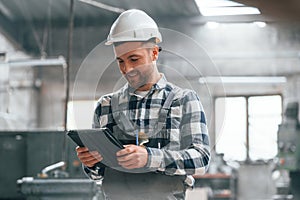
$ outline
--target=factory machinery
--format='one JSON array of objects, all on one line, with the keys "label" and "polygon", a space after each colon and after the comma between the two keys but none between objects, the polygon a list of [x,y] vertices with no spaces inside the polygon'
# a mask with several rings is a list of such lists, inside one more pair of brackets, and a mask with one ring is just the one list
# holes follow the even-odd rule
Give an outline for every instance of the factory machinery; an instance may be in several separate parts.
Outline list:
[{"label": "factory machinery", "polygon": [[[27,128],[32,121],[26,115],[26,120],[9,111],[9,96],[8,91],[38,90],[41,86],[41,81],[32,80],[32,77],[28,75],[34,68],[47,67],[57,67],[66,68],[66,60],[62,57],[50,59],[29,59],[0,62],[1,71],[0,90],[0,101],[2,106],[0,110],[1,131],[0,132],[0,156],[1,160],[0,171],[0,199],[20,200],[27,199],[53,199],[74,200],[93,199],[100,195],[99,184],[88,179],[83,173],[81,164],[76,155],[75,144],[67,138],[65,130],[29,130],[26,128],[22,131],[12,131],[13,124],[20,130],[23,126]],[[10,79],[10,74],[15,74],[16,71],[22,75]],[[28,74],[25,78],[23,74]],[[21,128],[17,125],[22,124]],[[20,121],[25,123],[16,123]]]},{"label": "factory machinery", "polygon": [[[53,199],[58,200],[77,200],[88,200],[95,199],[100,200],[101,192],[99,184],[87,178],[83,173],[81,164],[76,155],[75,144],[65,136],[65,131],[36,131],[0,131],[0,156],[2,160],[0,167],[0,199],[26,200],[37,199],[49,200]],[[67,155],[63,160],[62,157],[63,154]],[[64,145],[66,139],[67,149]]]},{"label": "factory machinery", "polygon": [[299,102],[292,102],[287,105],[286,111],[285,111],[282,124],[279,125],[278,136],[278,163],[277,170],[279,173],[279,177],[276,185],[277,187],[278,199],[293,199],[297,200],[300,199],[300,190],[299,192],[300,184],[300,134],[299,111]]},{"label": "factory machinery", "polygon": [[[76,199],[101,199],[101,192],[99,185],[95,182],[88,179],[83,173],[81,164],[76,155],[74,143],[66,137],[65,131],[42,131],[37,130],[33,131],[0,131],[0,156],[3,162],[0,166],[0,199]],[[279,126],[278,133],[278,160],[276,170],[280,174],[276,180],[277,194],[273,199],[289,199],[300,200],[300,139],[299,106],[298,102],[288,103],[282,122]]]}]

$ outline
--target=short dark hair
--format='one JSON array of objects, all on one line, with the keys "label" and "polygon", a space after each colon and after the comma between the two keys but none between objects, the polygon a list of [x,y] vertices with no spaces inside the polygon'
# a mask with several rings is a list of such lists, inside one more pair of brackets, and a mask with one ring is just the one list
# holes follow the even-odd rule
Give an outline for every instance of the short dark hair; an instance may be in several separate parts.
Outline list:
[{"label": "short dark hair", "polygon": [[[151,43],[153,43],[155,46],[156,44],[156,38],[152,38],[146,41],[133,41],[136,42]],[[129,42],[131,41],[123,41],[121,42],[115,42],[112,44],[116,47],[124,43]],[[161,46],[160,48],[159,46],[159,53],[162,49]]]},{"label": "short dark hair", "polygon": [[[151,43],[156,44],[156,38],[152,38],[146,41],[133,41],[136,42]],[[132,42],[130,41],[122,41],[120,42],[114,42],[113,44],[114,46],[118,46],[122,44],[128,42]]]}]

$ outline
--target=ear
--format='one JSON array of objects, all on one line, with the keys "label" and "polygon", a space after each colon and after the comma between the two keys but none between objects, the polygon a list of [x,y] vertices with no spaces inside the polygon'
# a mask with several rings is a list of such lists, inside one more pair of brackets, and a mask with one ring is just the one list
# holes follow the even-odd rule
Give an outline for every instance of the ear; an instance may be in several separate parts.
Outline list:
[{"label": "ear", "polygon": [[153,46],[152,53],[152,61],[156,61],[158,59],[159,49],[159,48],[156,44],[154,48]]}]

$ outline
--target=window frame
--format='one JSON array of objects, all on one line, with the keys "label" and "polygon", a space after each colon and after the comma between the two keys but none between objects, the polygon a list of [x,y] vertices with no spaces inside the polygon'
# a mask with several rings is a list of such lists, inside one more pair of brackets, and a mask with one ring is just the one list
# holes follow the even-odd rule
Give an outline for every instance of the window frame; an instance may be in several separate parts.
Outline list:
[{"label": "window frame", "polygon": [[[238,161],[236,162],[241,162],[250,163],[257,162],[257,160],[253,160],[250,158],[249,151],[250,147],[249,142],[249,98],[254,97],[274,96],[280,96],[281,98],[281,111],[282,109],[281,116],[282,120],[284,115],[283,110],[283,95],[280,93],[271,93],[269,94],[253,94],[243,95],[245,94],[237,95],[221,95],[215,96],[213,97],[214,105],[213,107],[214,119],[216,119],[216,100],[219,98],[224,98],[241,97],[245,98],[246,104],[246,157],[245,161]],[[216,141],[216,120],[214,120],[214,135],[213,137],[215,143]],[[213,148],[216,153],[216,143],[213,147]]]}]

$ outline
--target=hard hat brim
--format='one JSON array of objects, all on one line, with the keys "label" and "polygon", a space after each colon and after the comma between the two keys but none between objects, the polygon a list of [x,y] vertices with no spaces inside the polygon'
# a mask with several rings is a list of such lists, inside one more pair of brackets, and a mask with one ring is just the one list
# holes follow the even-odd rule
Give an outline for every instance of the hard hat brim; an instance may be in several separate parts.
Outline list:
[{"label": "hard hat brim", "polygon": [[[153,38],[136,38],[137,39],[129,38],[117,38],[115,39],[111,39],[106,41],[105,44],[106,45],[112,45],[113,43],[124,42],[139,42],[137,41],[145,42],[150,40],[151,39]],[[161,39],[160,38],[156,38],[156,44],[160,43],[161,41]],[[152,37],[154,38],[156,37]]]}]

